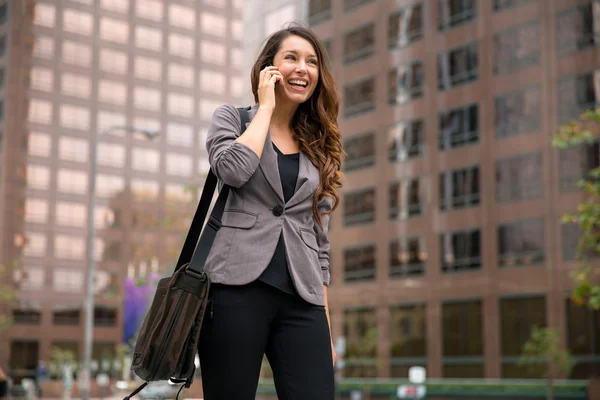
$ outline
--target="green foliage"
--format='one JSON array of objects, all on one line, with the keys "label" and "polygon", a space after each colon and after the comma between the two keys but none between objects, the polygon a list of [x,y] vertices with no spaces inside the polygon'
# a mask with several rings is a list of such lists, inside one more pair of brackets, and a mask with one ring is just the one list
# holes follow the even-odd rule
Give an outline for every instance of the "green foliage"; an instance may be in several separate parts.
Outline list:
[{"label": "green foliage", "polygon": [[[529,369],[536,369],[535,373],[550,379],[554,379],[560,376],[567,376],[570,372],[574,364],[573,360],[570,356],[568,351],[561,346],[560,337],[559,333],[551,328],[539,328],[535,325],[532,330],[530,338],[523,347],[523,354],[519,360],[519,365],[523,366]],[[541,359],[545,362],[540,363]]]},{"label": "green foliage", "polygon": [[[584,304],[595,310],[600,310],[600,267],[599,263],[600,249],[600,166],[588,172],[577,182],[586,195],[586,199],[580,203],[576,212],[563,216],[562,223],[577,223],[583,232],[577,247],[577,259],[581,267],[571,275],[576,286],[571,298],[575,303],[582,305]],[[551,141],[553,146],[560,149],[591,144],[600,139],[600,109],[585,111],[581,116],[579,121],[574,121],[562,126]]]},{"label": "green foliage", "polygon": [[14,261],[6,265],[0,263],[0,332],[5,332],[11,327],[13,322],[12,313],[12,308],[15,306],[18,293],[13,283],[12,275],[18,266],[17,262]]}]

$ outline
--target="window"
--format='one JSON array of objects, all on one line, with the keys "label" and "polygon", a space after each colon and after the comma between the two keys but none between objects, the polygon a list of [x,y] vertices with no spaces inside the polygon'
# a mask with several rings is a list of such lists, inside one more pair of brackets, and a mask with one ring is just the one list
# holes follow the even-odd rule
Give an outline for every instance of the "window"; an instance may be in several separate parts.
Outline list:
[{"label": "window", "polygon": [[31,189],[38,189],[43,190],[48,189],[50,180],[50,172],[48,167],[41,166],[30,164],[27,167],[27,187]]},{"label": "window", "polygon": [[162,65],[160,61],[155,59],[139,56],[135,57],[135,75],[137,78],[150,80],[153,81],[160,81],[162,78]]},{"label": "window", "polygon": [[[102,131],[110,127],[115,126],[121,126],[125,125],[126,120],[124,115],[112,112],[100,110],[97,116],[97,121],[98,131]],[[120,131],[115,130],[108,132],[108,134],[122,136],[124,132]]]},{"label": "window", "polygon": [[376,105],[375,94],[375,77],[371,77],[348,84],[344,88],[344,116],[348,118],[367,112],[374,110]]},{"label": "window", "polygon": [[129,26],[126,22],[118,20],[111,19],[106,17],[101,19],[100,24],[100,39],[121,44],[126,44],[129,39]]},{"label": "window", "polygon": [[596,376],[600,366],[600,311],[577,305],[568,299],[566,299],[567,341],[567,347],[576,363],[569,379],[588,379]]},{"label": "window", "polygon": [[28,139],[28,154],[32,156],[49,157],[51,153],[52,142],[51,138],[49,134],[36,132],[30,132]]},{"label": "window", "polygon": [[[36,36],[34,43],[33,56],[44,59],[53,59],[54,55],[54,43],[52,38],[40,36]],[[2,45],[2,41],[6,39],[0,38],[0,48]],[[2,56],[4,50],[0,50],[0,56]]]},{"label": "window", "polygon": [[53,70],[41,67],[33,67],[31,71],[31,88],[37,90],[48,92],[54,91],[53,84]]},{"label": "window", "polygon": [[87,226],[87,209],[86,205],[78,203],[69,202],[65,202],[59,201],[56,205],[56,214],[55,219],[57,224],[64,226],[78,227],[83,228]]},{"label": "window", "polygon": [[98,164],[107,166],[112,167],[123,167],[125,164],[125,147],[119,144],[107,143],[98,143]]},{"label": "window", "polygon": [[174,26],[181,28],[193,30],[196,25],[196,14],[194,9],[192,8],[176,4],[171,4],[169,7],[169,23]]},{"label": "window", "polygon": [[128,70],[128,55],[124,52],[114,50],[110,49],[100,49],[100,69],[109,72],[122,75],[126,74]]},{"label": "window", "polygon": [[55,6],[47,3],[40,2],[35,5],[34,16],[35,14],[34,21],[35,25],[49,28],[53,28],[55,26],[56,18],[56,10]]},{"label": "window", "polygon": [[100,4],[102,8],[112,11],[122,13],[127,13],[129,8],[129,0],[101,0]]},{"label": "window", "polygon": [[0,5],[0,24],[2,24],[6,23],[8,15],[8,6],[5,2],[5,4]]},{"label": "window", "polygon": [[188,202],[192,200],[192,192],[183,185],[171,184],[167,184],[165,187],[165,197],[167,203],[171,202],[178,203],[184,202]]},{"label": "window", "polygon": [[168,45],[170,54],[176,56],[191,59],[194,57],[195,51],[195,47],[193,38],[173,33],[169,35],[169,41]]},{"label": "window", "polygon": [[242,97],[247,91],[248,90],[244,78],[239,76],[233,76],[230,80],[229,86],[230,90],[230,93],[235,97]]},{"label": "window", "polygon": [[557,53],[559,57],[566,56],[598,45],[598,9],[598,3],[591,1],[566,10],[558,15],[556,21],[556,33]]},{"label": "window", "polygon": [[73,33],[88,36],[92,35],[93,30],[93,25],[94,23],[92,14],[85,12],[67,9],[63,13],[63,26],[65,31]]},{"label": "window", "polygon": [[388,17],[388,44],[389,48],[401,48],[410,44],[423,38],[423,9],[422,4],[416,4],[394,12]]},{"label": "window", "polygon": [[91,95],[91,83],[90,79],[86,76],[77,74],[63,73],[61,78],[61,89],[63,94],[84,99],[89,99]]},{"label": "window", "polygon": [[344,167],[345,171],[352,171],[373,166],[375,163],[376,158],[375,143],[375,133],[368,133],[355,135],[345,140],[344,149],[347,154],[347,158],[344,162]]},{"label": "window", "polygon": [[158,172],[160,165],[160,153],[156,150],[137,148],[132,149],[132,168],[136,170],[142,171],[153,172]]},{"label": "window", "polygon": [[68,105],[62,105],[60,111],[60,122],[63,127],[81,130],[88,131],[90,127],[90,117],[89,108],[85,107],[81,107]]},{"label": "window", "polygon": [[517,365],[518,356],[522,355],[522,350],[525,343],[529,340],[533,326],[537,326],[541,328],[546,326],[546,304],[544,295],[525,298],[506,298],[500,299],[500,332],[502,364],[502,378],[506,379],[541,378],[541,376],[532,376],[530,371],[526,368]]},{"label": "window", "polygon": [[593,143],[580,145],[576,147],[572,147],[559,150],[559,160],[560,190],[563,192],[569,192],[581,190],[578,183],[581,179],[595,179],[590,176],[590,172],[594,169],[600,167],[600,142],[597,141]]},{"label": "window", "polygon": [[26,266],[21,269],[21,271],[14,271],[14,275],[20,275],[14,279],[19,281],[19,289],[27,291],[39,291],[44,290],[45,286],[45,272],[43,267],[34,267]]},{"label": "window", "polygon": [[505,158],[496,161],[496,201],[500,203],[537,199],[543,197],[542,164],[542,156],[541,152],[536,152]]},{"label": "window", "polygon": [[160,0],[136,0],[136,14],[141,18],[148,19],[153,21],[160,22],[163,18],[163,5],[164,3]]},{"label": "window", "polygon": [[159,186],[158,182],[149,181],[137,179],[131,179],[131,190],[134,197],[136,201],[143,200],[150,201],[154,201],[158,198]]},{"label": "window", "polygon": [[427,357],[427,317],[425,304],[403,304],[392,306],[390,310],[391,360],[391,376],[394,378],[400,378],[405,379],[408,375],[408,369],[414,365],[426,366]]},{"label": "window", "polygon": [[[218,43],[203,40],[200,45],[200,49],[201,61],[222,66],[226,64],[226,49],[224,45]],[[243,60],[243,54],[240,48],[236,51],[239,52],[239,58],[232,57],[233,60]],[[232,49],[232,54],[237,50]],[[235,65],[240,65],[239,63]]]},{"label": "window", "polygon": [[388,128],[388,158],[390,162],[403,161],[419,156],[423,154],[424,140],[424,124],[422,119],[396,123]]},{"label": "window", "polygon": [[97,326],[109,327],[113,327],[117,326],[117,319],[118,311],[116,307],[98,305],[94,307],[94,325]]},{"label": "window", "polygon": [[541,119],[540,90],[539,86],[531,87],[500,95],[495,98],[495,134],[496,138],[508,137],[525,133],[529,133],[540,129]]},{"label": "window", "polygon": [[12,310],[12,318],[14,323],[18,325],[40,325],[42,317],[41,307],[37,306],[38,307],[34,306],[30,308],[21,308]]},{"label": "window", "polygon": [[112,81],[100,80],[98,87],[98,99],[102,102],[109,104],[120,105],[125,105],[127,102],[127,86],[122,83]]},{"label": "window", "polygon": [[167,173],[171,175],[182,176],[186,177],[191,175],[193,171],[192,162],[191,157],[180,154],[167,154],[166,161],[166,169]]},{"label": "window", "polygon": [[167,143],[171,145],[178,145],[188,147],[193,147],[193,130],[192,126],[172,122],[167,125]]},{"label": "window", "polygon": [[58,268],[53,269],[53,279],[54,289],[56,292],[79,293],[83,293],[84,281],[84,275],[82,271],[72,269]]},{"label": "window", "polygon": [[540,54],[540,26],[538,22],[531,22],[520,26],[511,28],[499,33],[494,36],[494,73],[497,75],[503,75],[511,73],[539,64]]},{"label": "window", "polygon": [[567,123],[572,119],[578,119],[581,113],[590,109],[596,108],[600,103],[600,97],[597,91],[595,82],[600,82],[600,69],[592,72],[561,78],[558,84],[557,93],[560,93],[557,104],[558,108],[559,122],[561,124]]},{"label": "window", "polygon": [[160,91],[153,89],[140,87],[136,87],[134,93],[134,103],[136,108],[152,111],[159,111],[161,103],[161,98]]},{"label": "window", "polygon": [[479,137],[478,116],[478,104],[472,104],[463,107],[446,111],[439,114],[439,150],[446,151],[456,148],[478,142]]},{"label": "window", "polygon": [[48,220],[48,203],[46,200],[30,198],[25,198],[25,221],[32,223],[46,223]]},{"label": "window", "polygon": [[5,87],[6,75],[6,69],[4,68],[0,68],[0,88],[4,88]]},{"label": "window", "polygon": [[357,377],[368,378],[377,376],[377,313],[375,308],[369,307],[344,309],[344,335],[346,339],[347,347],[345,363],[344,377],[350,378]]},{"label": "window", "polygon": [[194,113],[194,104],[193,97],[181,94],[171,93],[168,96],[168,114],[175,115],[183,117],[192,117]]},{"label": "window", "polygon": [[[243,51],[239,48],[232,48],[230,52],[230,61],[233,66],[239,68],[243,67],[244,59]],[[223,60],[225,59],[225,55],[223,52],[222,56]]]},{"label": "window", "polygon": [[[150,130],[154,130],[156,131],[160,130],[160,121],[156,119],[152,118],[144,117],[134,117],[133,122],[133,126],[139,127]],[[136,133],[132,137],[137,141],[143,141],[146,145],[148,142],[147,138],[144,135]]]},{"label": "window", "polygon": [[56,235],[54,242],[54,257],[65,259],[80,260],[84,259],[86,247],[84,238],[80,237],[71,236],[63,235]]},{"label": "window", "polygon": [[37,257],[41,257],[46,255],[47,243],[47,238],[45,234],[41,233],[26,233],[27,242],[24,248],[24,255],[27,256]]},{"label": "window", "polygon": [[440,236],[440,259],[442,273],[450,273],[481,269],[481,234],[478,228],[467,230],[441,233]]},{"label": "window", "polygon": [[34,123],[51,125],[52,121],[52,103],[42,100],[32,98],[29,103],[28,116],[28,121]]},{"label": "window", "polygon": [[493,10],[496,11],[503,11],[512,8],[520,6],[530,1],[531,0],[493,0]]},{"label": "window", "polygon": [[400,182],[396,182],[389,185],[389,219],[407,219],[413,217],[422,215],[424,206],[423,196],[421,192],[419,178],[407,180]]},{"label": "window", "polygon": [[143,26],[136,26],[135,31],[135,45],[139,48],[154,51],[161,51],[162,47],[162,33],[160,30],[147,27]]},{"label": "window", "polygon": [[87,186],[87,174],[84,172],[75,170],[59,169],[58,174],[58,190],[65,193],[78,194],[86,194]]},{"label": "window", "polygon": [[470,43],[438,54],[438,88],[441,90],[448,90],[471,82],[477,80],[478,76],[478,48],[477,43]]},{"label": "window", "polygon": [[6,53],[7,43],[7,39],[6,35],[0,37],[0,57],[3,57]]},{"label": "window", "polygon": [[375,188],[365,189],[347,193],[344,196],[344,224],[348,226],[363,223],[375,222]]},{"label": "window", "polygon": [[367,58],[374,53],[375,45],[375,23],[369,23],[344,34],[344,63],[349,63]]},{"label": "window", "polygon": [[63,47],[62,58],[65,62],[70,64],[84,67],[88,67],[91,65],[92,55],[91,48],[85,44],[69,41],[63,41]]},{"label": "window", "polygon": [[81,316],[81,310],[79,306],[71,305],[59,305],[53,305],[53,325],[70,326],[76,326],[80,324]]},{"label": "window", "polygon": [[187,66],[176,64],[171,63],[168,68],[168,80],[170,84],[172,84],[187,88],[194,87],[194,68]]},{"label": "window", "polygon": [[416,277],[424,275],[428,254],[426,249],[424,237],[407,237],[409,238],[398,239],[391,242],[389,247],[390,265],[389,278],[395,278]]},{"label": "window", "polygon": [[125,182],[123,177],[121,176],[108,175],[104,174],[99,174],[97,177],[97,195],[100,197],[104,197],[109,198],[117,195],[124,191],[125,187]]},{"label": "window", "polygon": [[444,378],[485,378],[483,351],[484,342],[482,310],[482,300],[452,300],[442,303],[442,320],[443,374]]},{"label": "window", "polygon": [[97,206],[95,210],[95,224],[98,229],[102,229],[117,228],[121,226],[121,222],[120,221],[121,217],[121,213],[119,209],[112,207]]},{"label": "window", "polygon": [[210,70],[206,69],[201,70],[199,75],[200,83],[201,90],[205,92],[219,94],[223,94],[226,89],[226,75],[220,72]]},{"label": "window", "polygon": [[392,105],[401,104],[405,104],[411,101],[423,97],[424,73],[424,65],[422,61],[416,61],[411,63],[400,66],[389,71],[388,76],[388,103]]},{"label": "window", "polygon": [[369,281],[374,281],[376,277],[376,258],[375,245],[367,245],[365,246],[356,247],[344,250],[344,282]]},{"label": "window", "polygon": [[59,158],[62,160],[78,162],[87,162],[88,158],[88,141],[85,139],[81,139],[63,136],[59,137]]},{"label": "window", "polygon": [[478,166],[473,166],[469,167],[441,172],[439,176],[439,206],[441,211],[445,211],[462,209],[474,207],[480,204],[480,179]]},{"label": "window", "polygon": [[284,26],[285,22],[290,22],[296,19],[299,14],[296,11],[296,4],[289,4],[284,6],[268,12],[264,18],[264,36],[268,36],[280,29]]},{"label": "window", "polygon": [[308,9],[308,20],[310,25],[315,25],[320,23],[326,20],[331,18],[332,14],[332,0],[309,0]]},{"label": "window", "polygon": [[214,13],[208,12],[202,12],[200,18],[200,24],[203,34],[214,35],[220,37],[225,37],[227,32],[227,23],[226,19],[222,16]]},{"label": "window", "polygon": [[242,20],[230,20],[230,26],[231,36],[233,40],[242,41],[244,37],[244,24]]},{"label": "window", "polygon": [[200,110],[199,111],[201,118],[206,121],[210,121],[214,112],[215,109],[221,105],[221,102],[212,100],[206,100],[202,99],[204,100],[200,100],[199,105]]},{"label": "window", "polygon": [[534,219],[502,224],[498,226],[498,265],[501,267],[515,267],[539,264],[545,262],[545,248],[544,225],[543,218]]},{"label": "window", "polygon": [[475,0],[438,0],[438,28],[440,31],[444,31],[474,20],[477,13]]}]

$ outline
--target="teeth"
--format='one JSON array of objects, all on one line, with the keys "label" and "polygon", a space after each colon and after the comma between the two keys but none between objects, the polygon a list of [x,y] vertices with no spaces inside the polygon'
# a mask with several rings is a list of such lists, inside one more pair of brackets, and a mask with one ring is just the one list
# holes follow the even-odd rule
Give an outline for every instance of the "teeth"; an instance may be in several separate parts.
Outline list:
[{"label": "teeth", "polygon": [[302,81],[295,80],[291,80],[290,82],[289,80],[289,83],[294,84],[298,84],[304,86],[308,85],[307,84],[306,82]]}]

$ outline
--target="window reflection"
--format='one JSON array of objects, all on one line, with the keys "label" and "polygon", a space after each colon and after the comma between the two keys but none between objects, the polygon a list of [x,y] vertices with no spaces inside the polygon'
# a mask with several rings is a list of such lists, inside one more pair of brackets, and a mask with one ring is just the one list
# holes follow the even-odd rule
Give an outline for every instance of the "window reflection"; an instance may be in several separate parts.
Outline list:
[{"label": "window reflection", "polygon": [[25,199],[25,221],[32,223],[44,223],[48,221],[48,201],[40,199],[30,198]]},{"label": "window reflection", "polygon": [[137,108],[152,111],[159,111],[161,104],[161,100],[160,91],[153,89],[141,87],[136,87],[134,91],[134,103]]},{"label": "window reflection", "polygon": [[29,122],[48,125],[52,123],[52,103],[42,100],[32,98],[29,103],[28,114],[28,118]]},{"label": "window reflection", "polygon": [[494,36],[495,49],[495,55],[494,74],[501,75],[511,73],[539,64],[540,54],[540,26],[538,22],[531,22],[518,27],[513,27]]},{"label": "window reflection", "polygon": [[206,92],[220,94],[224,93],[226,88],[226,75],[220,72],[214,71],[207,69],[203,69],[205,70],[200,71],[199,77],[200,81],[201,90]]},{"label": "window reflection", "polygon": [[172,122],[167,125],[167,143],[172,145],[191,146],[193,145],[193,131],[192,126]]},{"label": "window reflection", "polygon": [[194,57],[195,49],[194,40],[190,37],[172,33],[169,36],[168,41],[168,45],[170,54],[176,56],[190,59]]},{"label": "window reflection", "polygon": [[498,138],[522,134],[534,131],[539,130],[541,122],[541,117],[540,90],[539,86],[535,86],[500,95],[495,98],[495,136]]},{"label": "window reflection", "polygon": [[503,158],[496,161],[496,201],[500,203],[518,201],[537,199],[543,197],[542,164],[542,156],[541,152],[535,152]]},{"label": "window reflection", "polygon": [[166,161],[166,170],[168,174],[177,176],[181,176],[186,177],[191,175],[193,170],[192,163],[192,158],[181,154],[167,154]]},{"label": "window reflection", "polygon": [[597,46],[600,20],[600,8],[597,2],[593,1],[578,5],[564,11],[557,15],[556,20],[557,27],[556,30],[557,52],[559,57],[566,56],[579,51],[582,51],[591,47]]},{"label": "window reflection", "polygon": [[136,13],[139,17],[159,22],[163,19],[163,9],[164,5],[163,1],[159,0],[135,0],[136,9]]},{"label": "window reflection", "polygon": [[110,198],[114,197],[123,192],[125,186],[125,182],[123,176],[119,176],[103,174],[97,174],[97,195],[100,197],[105,197]]},{"label": "window reflection", "polygon": [[132,179],[131,184],[131,190],[134,197],[136,201],[154,201],[158,199],[159,186],[158,182],[144,180],[138,179]]},{"label": "window reflection", "polygon": [[373,110],[375,107],[375,76],[358,81],[349,84],[344,87],[344,116],[347,118],[366,112]]},{"label": "window reflection", "polygon": [[396,47],[400,48],[423,38],[423,13],[422,4],[416,4],[416,5],[404,8],[394,12],[388,17],[388,46],[392,48]]},{"label": "window reflection", "polygon": [[160,81],[162,77],[162,65],[160,61],[155,59],[150,58],[141,56],[137,56],[135,59],[135,69],[134,73],[137,78],[146,79],[154,81]]},{"label": "window reflection", "polygon": [[63,94],[84,99],[89,99],[91,95],[91,82],[88,76],[81,75],[77,74],[63,73],[61,77],[61,90]]},{"label": "window reflection", "polygon": [[[170,84],[177,85],[183,87],[193,87],[194,83],[194,68],[178,64],[170,63],[168,69],[168,80]],[[212,85],[216,87],[218,85]]]},{"label": "window reflection", "polygon": [[132,168],[141,171],[158,172],[160,165],[160,154],[157,150],[148,149],[134,148],[132,151]]},{"label": "window reflection", "polygon": [[64,41],[62,47],[62,57],[63,61],[71,64],[80,66],[84,67],[88,67],[91,65],[92,55],[91,48],[85,44],[74,42],[68,41]]},{"label": "window reflection", "polygon": [[344,35],[344,63],[348,63],[360,60],[361,59],[367,58],[373,54],[375,46],[375,23],[370,23],[368,24],[353,30]]},{"label": "window reflection", "polygon": [[596,108],[600,102],[600,95],[596,86],[595,81],[600,81],[600,70],[561,78],[558,83],[557,93],[560,93],[557,104],[558,106],[559,124],[563,124],[569,122],[570,120],[579,118],[580,114],[587,110]]},{"label": "window reflection", "polygon": [[560,190],[563,192],[569,192],[581,190],[578,183],[581,179],[591,179],[590,172],[594,169],[600,167],[600,142],[590,143],[578,146],[559,150],[559,160]]},{"label": "window reflection", "polygon": [[129,39],[129,27],[127,23],[123,21],[106,18],[102,18],[100,22],[100,39],[121,44],[126,44]]},{"label": "window reflection", "polygon": [[59,157],[62,160],[78,162],[87,162],[88,158],[88,146],[89,144],[87,140],[83,139],[68,137],[64,136],[59,138],[59,147],[58,151]]},{"label": "window reflection", "polygon": [[375,134],[373,133],[354,135],[346,140],[344,144],[344,150],[348,156],[344,161],[344,168],[346,172],[369,167],[375,164],[376,160],[375,141]]},{"label": "window reflection", "polygon": [[162,33],[160,30],[142,26],[136,26],[135,31],[135,43],[138,48],[154,51],[160,51],[162,48]]},{"label": "window reflection", "polygon": [[390,259],[390,265],[389,278],[395,278],[412,277],[424,275],[428,254],[425,245],[425,241],[424,237],[411,237],[403,239],[398,239],[391,242],[389,247]]},{"label": "window reflection", "polygon": [[52,140],[49,134],[36,132],[31,132],[28,136],[28,154],[32,156],[45,157],[49,157],[51,152]]},{"label": "window reflection", "polygon": [[444,211],[460,209],[472,207],[479,205],[481,196],[480,187],[479,166],[470,167],[441,172],[439,176],[439,204],[440,210]]},{"label": "window reflection", "polygon": [[469,230],[441,233],[440,235],[441,261],[441,269],[442,273],[462,272],[464,271],[481,269],[481,236],[479,228]]},{"label": "window reflection", "polygon": [[79,203],[67,202],[57,202],[56,207],[55,221],[58,225],[83,228],[87,225],[87,207],[83,204]]},{"label": "window reflection", "polygon": [[452,300],[442,303],[442,325],[441,330],[443,337],[443,378],[484,378],[484,357],[483,319],[482,300]]},{"label": "window reflection", "polygon": [[478,142],[479,138],[479,129],[478,104],[475,104],[463,107],[446,111],[439,114],[439,150],[449,150],[458,147]]},{"label": "window reflection", "polygon": [[389,187],[389,219],[406,219],[417,216],[422,215],[424,211],[424,200],[423,200],[420,188],[420,181],[417,177],[412,179],[399,182],[391,183]]},{"label": "window reflection", "polygon": [[508,223],[498,225],[498,265],[501,267],[515,267],[539,264],[545,262],[545,241],[544,222],[542,218]]},{"label": "window reflection", "polygon": [[125,167],[125,150],[124,146],[118,144],[108,143],[99,143],[97,152],[97,161],[99,165],[103,165],[111,167]]},{"label": "window reflection", "polygon": [[475,0],[438,0],[438,29],[441,31],[447,30],[468,22],[475,18],[477,13]]},{"label": "window reflection", "polygon": [[388,103],[392,105],[399,104],[404,104],[412,100],[417,99],[423,96],[424,74],[424,65],[422,61],[416,61],[408,64],[400,66],[391,70],[388,75]]},{"label": "window reflection", "polygon": [[200,25],[203,33],[220,37],[225,37],[227,32],[227,23],[224,17],[220,15],[214,13],[208,12],[202,12],[200,18]]},{"label": "window reflection", "polygon": [[63,235],[56,235],[54,239],[54,256],[58,258],[76,260],[83,259],[85,255],[85,251],[86,247],[84,238],[80,237],[71,236]]},{"label": "window reflection", "polygon": [[405,160],[422,155],[424,144],[424,123],[422,119],[397,123],[388,129],[388,159],[392,162]]},{"label": "window reflection", "polygon": [[63,29],[68,32],[88,36],[92,35],[93,27],[93,18],[90,13],[68,9],[63,12]]},{"label": "window reflection", "polygon": [[566,309],[567,329],[567,346],[576,363],[571,373],[570,379],[589,379],[597,375],[600,370],[600,362],[597,360],[600,355],[600,311],[596,310],[592,310],[584,306],[578,306],[568,299],[565,300]]},{"label": "window reflection", "polygon": [[392,361],[391,373],[392,377],[405,379],[408,375],[408,368],[417,365],[426,366],[427,357],[427,331],[426,308],[425,304],[412,305],[405,304],[390,307],[390,314],[391,353]]},{"label": "window reflection", "polygon": [[26,256],[37,257],[41,257],[46,256],[47,244],[47,237],[44,233],[26,232],[26,242],[23,253]]},{"label": "window reflection", "polygon": [[90,115],[89,108],[67,105],[62,105],[60,111],[60,122],[61,126],[68,128],[86,131],[90,129]]},{"label": "window reflection", "polygon": [[55,90],[53,86],[54,81],[53,76],[53,72],[51,69],[40,67],[33,67],[31,71],[31,88],[37,90],[48,92]]},{"label": "window reflection", "polygon": [[344,224],[349,226],[355,224],[373,222],[375,219],[375,188],[371,189],[365,189],[347,193],[344,196]]},{"label": "window reflection", "polygon": [[477,43],[470,43],[438,54],[438,86],[440,90],[447,90],[477,80],[478,76],[478,48]]},{"label": "window reflection", "polygon": [[86,194],[88,179],[87,174],[84,172],[76,170],[59,169],[57,174],[58,182],[58,190],[65,193],[76,194]]},{"label": "window reflection", "polygon": [[173,26],[186,29],[194,29],[196,24],[196,14],[194,8],[187,7],[177,4],[170,4],[169,7],[169,23]]},{"label": "window reflection", "polygon": [[84,276],[82,271],[77,270],[73,269],[59,268],[55,268],[53,271],[53,283],[54,291],[58,292],[75,293],[83,293],[83,284]]},{"label": "window reflection", "polygon": [[81,316],[81,309],[79,305],[58,304],[53,305],[52,321],[53,325],[70,326],[75,326],[80,324]]},{"label": "window reflection", "polygon": [[42,189],[40,190],[48,189],[50,180],[50,171],[48,167],[41,166],[37,165],[29,164],[27,167],[27,184],[28,188],[33,189]]},{"label": "window reflection", "polygon": [[33,56],[43,59],[53,59],[54,55],[54,40],[50,37],[40,36],[36,36],[34,43]]},{"label": "window reflection", "polygon": [[332,0],[309,0],[308,9],[308,19],[310,25],[315,25],[324,21],[331,18],[332,12]]},{"label": "window reflection", "polygon": [[35,5],[34,20],[34,25],[52,28],[55,26],[56,14],[56,10],[55,6],[44,2],[39,2]]},{"label": "window reflection", "polygon": [[344,250],[344,282],[367,281],[375,280],[376,276],[376,260],[375,245],[363,245],[365,246],[356,247]]},{"label": "window reflection", "polygon": [[193,97],[185,95],[172,93],[168,95],[168,110],[169,114],[174,115],[185,117],[192,117],[194,113],[194,106]]},{"label": "window reflection", "polygon": [[377,317],[375,308],[362,308],[360,309],[348,309],[344,310],[344,335],[346,339],[347,347],[346,351],[344,377],[377,377]]}]

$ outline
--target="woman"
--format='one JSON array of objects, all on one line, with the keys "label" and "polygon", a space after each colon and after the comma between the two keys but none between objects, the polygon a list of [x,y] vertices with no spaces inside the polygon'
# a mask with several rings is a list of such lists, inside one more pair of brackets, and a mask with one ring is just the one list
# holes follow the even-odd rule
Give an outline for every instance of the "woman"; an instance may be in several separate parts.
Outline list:
[{"label": "woman", "polygon": [[341,138],[337,122],[339,102],[326,53],[321,43],[310,29],[296,24],[269,36],[251,72],[252,89],[256,103],[248,111],[250,121],[244,132],[238,110],[230,105],[221,106],[214,112],[206,143],[211,167],[221,182],[231,187],[219,230],[204,269],[212,281],[209,307],[200,336],[199,352],[205,400],[227,399],[246,400],[255,399],[261,364],[265,353],[272,368],[279,400],[331,400],[334,396],[333,350],[327,304],[327,286],[329,282],[329,244],[328,233],[329,215],[337,206],[339,199],[337,190],[341,185]]}]

